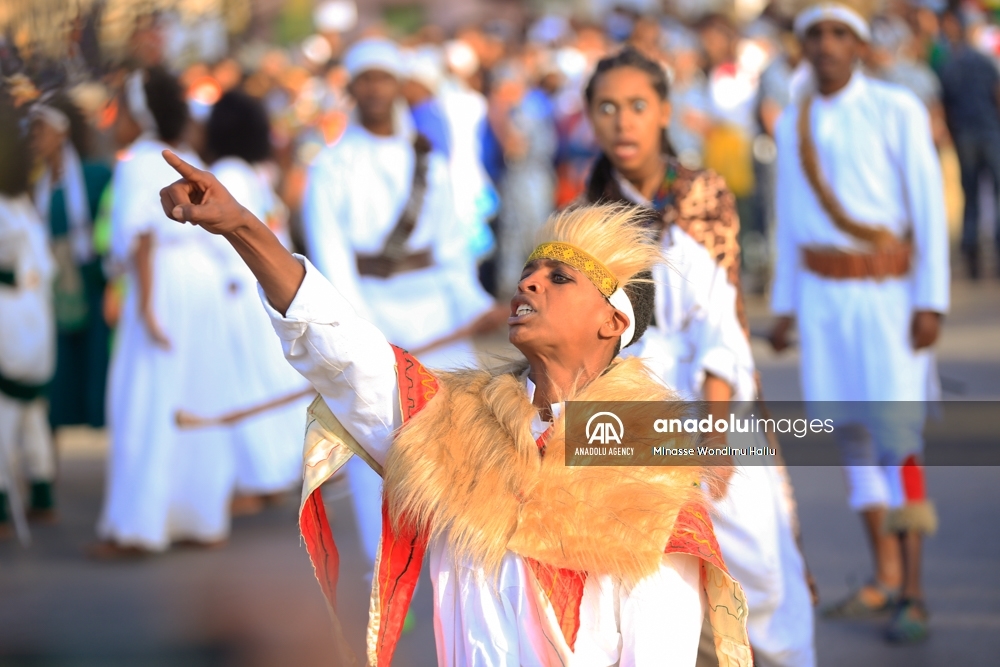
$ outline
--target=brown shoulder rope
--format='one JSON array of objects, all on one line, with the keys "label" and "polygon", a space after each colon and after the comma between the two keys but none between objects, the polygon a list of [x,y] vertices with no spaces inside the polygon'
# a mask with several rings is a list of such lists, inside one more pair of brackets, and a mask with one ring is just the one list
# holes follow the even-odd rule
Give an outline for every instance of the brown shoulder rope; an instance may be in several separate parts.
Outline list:
[{"label": "brown shoulder rope", "polygon": [[414,142],[415,160],[412,185],[409,198],[387,239],[380,254],[376,255],[356,255],[358,274],[385,278],[398,273],[426,268],[432,265],[433,257],[431,251],[422,251],[408,255],[405,244],[414,230],[423,206],[426,192],[431,145],[426,138],[418,134]]},{"label": "brown shoulder rope", "polygon": [[851,218],[841,205],[821,174],[818,156],[811,130],[811,109],[814,97],[808,94],[801,105],[797,126],[801,164],[808,180],[822,207],[830,217],[837,228],[855,238],[872,244],[877,248],[886,248],[899,245],[903,242],[885,227],[863,224]]}]

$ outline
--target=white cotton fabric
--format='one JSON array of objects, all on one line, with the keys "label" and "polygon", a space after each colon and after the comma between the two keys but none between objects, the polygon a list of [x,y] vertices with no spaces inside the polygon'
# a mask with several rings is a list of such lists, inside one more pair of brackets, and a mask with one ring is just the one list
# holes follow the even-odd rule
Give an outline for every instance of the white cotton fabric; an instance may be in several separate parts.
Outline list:
[{"label": "white cotton fabric", "polygon": [[793,27],[796,35],[802,39],[811,26],[824,21],[835,21],[847,25],[863,42],[871,42],[871,30],[867,21],[857,11],[843,4],[832,2],[827,2],[815,5],[804,10],[796,16]]},{"label": "white cotton fabric", "polygon": [[351,78],[355,77],[364,72],[371,70],[383,71],[399,78],[404,70],[404,63],[398,46],[390,40],[382,38],[369,38],[358,41],[347,52],[344,57],[344,66]]},{"label": "white cotton fabric", "polygon": [[[686,667],[694,666],[704,610],[698,559],[684,555],[665,556],[660,571],[627,591],[606,577],[588,577],[581,608],[581,622],[575,654],[568,649],[549,606],[544,605],[523,560],[511,552],[504,557],[498,581],[485,581],[483,573],[457,560],[444,537],[429,546],[430,576],[434,586],[434,625],[439,667],[496,667],[568,665],[579,667],[633,666]],[[347,301],[305,260],[306,276],[285,316],[280,315],[262,298],[290,363],[313,383],[338,419],[378,463],[383,464],[395,430],[402,424],[394,356],[385,338],[377,328],[359,317]]]},{"label": "white cotton fabric", "polygon": [[[51,378],[55,366],[56,336],[51,287],[55,272],[55,265],[47,243],[46,228],[26,194],[15,198],[0,195],[0,267],[14,273],[16,286],[0,285],[0,372],[7,378],[30,384],[41,384]],[[0,393],[0,491],[6,490],[11,478],[19,485],[25,476],[32,481],[51,481],[55,475],[55,463],[48,417],[48,404],[44,397],[28,401],[18,400]]]},{"label": "white cotton fabric", "polygon": [[[97,532],[104,538],[152,550],[164,550],[172,540],[187,539],[214,541],[227,537],[229,526],[228,507],[233,477],[233,455],[230,441],[222,427],[179,430],[173,420],[178,409],[209,417],[219,415],[230,406],[235,367],[225,314],[223,274],[209,233],[197,227],[172,221],[163,214],[158,191],[178,178],[160,153],[169,146],[144,136],[135,142],[121,158],[113,175],[112,252],[126,272],[128,288],[117,330],[109,377],[107,409],[110,439],[105,500]],[[152,306],[159,324],[172,344],[168,351],[153,343],[142,320],[133,255],[139,236],[147,233],[153,236],[153,283]],[[173,149],[182,159],[199,166],[198,157],[187,151]]]},{"label": "white cotton fabric", "polygon": [[790,105],[781,118],[775,133],[778,147],[776,259],[770,306],[777,315],[795,315],[800,332],[802,389],[806,401],[922,401],[932,398],[937,379],[930,350],[914,351],[910,339],[910,323],[914,310],[948,311],[949,303],[949,270],[947,229],[939,163],[931,140],[929,116],[920,101],[907,90],[855,73],[847,87],[829,98],[817,96],[813,104],[811,125],[822,175],[849,215],[862,222],[884,226],[901,239],[911,234],[915,249],[909,276],[881,280],[838,280],[819,277],[802,266],[802,249],[811,246],[833,247],[855,252],[869,252],[863,243],[837,229],[819,203],[801,167],[797,134],[799,108]]},{"label": "white cotton fabric", "polygon": [[16,286],[0,285],[0,373],[11,379],[28,384],[40,384],[50,380],[55,369],[56,345],[55,317],[52,302],[52,283],[55,277],[56,265],[47,242],[47,230],[27,194],[15,198],[0,195],[0,267],[14,273]]},{"label": "white cotton fabric", "polygon": [[[227,288],[224,304],[232,349],[237,360],[236,376],[233,381],[232,409],[243,409],[259,405],[308,389],[308,383],[288,365],[265,312],[260,307],[254,275],[231,245],[220,237],[212,237],[216,242]],[[288,490],[300,482],[302,473],[302,453],[301,436],[306,426],[306,410],[312,399],[307,396],[285,405],[243,420],[229,428],[234,448],[237,492],[249,494],[275,493]],[[253,166],[236,157],[226,157],[214,163],[210,170],[234,198],[260,220],[265,221],[278,213],[278,203],[269,183]]]},{"label": "white cotton fabric", "polygon": [[[420,216],[406,246],[409,252],[432,250],[435,266],[395,275],[387,279],[358,275],[354,254],[379,254],[409,197],[416,157],[411,142],[402,136],[379,137],[352,123],[338,144],[323,151],[309,170],[303,213],[308,253],[315,265],[333,284],[357,312],[377,326],[393,344],[412,351],[441,338],[472,322],[494,303],[478,282],[475,261],[470,256],[454,207],[447,166],[442,157],[432,153],[428,171],[428,185]],[[451,367],[476,360],[469,342],[460,341],[434,351],[426,360],[430,367]]]}]

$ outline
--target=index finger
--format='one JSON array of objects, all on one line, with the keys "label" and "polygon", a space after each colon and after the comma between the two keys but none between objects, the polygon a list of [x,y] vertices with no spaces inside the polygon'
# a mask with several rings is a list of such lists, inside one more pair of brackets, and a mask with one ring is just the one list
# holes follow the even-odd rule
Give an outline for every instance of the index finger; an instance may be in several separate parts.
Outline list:
[{"label": "index finger", "polygon": [[188,163],[169,150],[163,150],[162,155],[167,163],[177,171],[180,175],[186,179],[197,183],[202,181],[203,176],[203,172]]}]

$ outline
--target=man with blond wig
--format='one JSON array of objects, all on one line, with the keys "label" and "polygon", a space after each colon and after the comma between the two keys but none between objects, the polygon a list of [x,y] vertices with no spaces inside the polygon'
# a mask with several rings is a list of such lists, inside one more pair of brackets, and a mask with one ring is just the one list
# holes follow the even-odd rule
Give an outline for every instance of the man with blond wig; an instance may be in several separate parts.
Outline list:
[{"label": "man with blond wig", "polygon": [[[710,471],[698,466],[566,466],[565,400],[664,401],[674,396],[649,374],[639,359],[618,360],[618,351],[640,337],[648,323],[653,299],[648,271],[661,259],[658,248],[627,207],[576,208],[549,221],[525,267],[510,306],[509,339],[526,359],[516,367],[493,371],[429,372],[408,352],[389,344],[379,329],[358,317],[341,295],[304,259],[290,254],[210,176],[165,153],[183,178],[160,193],[164,209],[174,220],[192,222],[230,241],[259,279],[264,302],[291,364],[313,383],[321,397],[312,405],[300,526],[322,588],[333,611],[339,563],[318,487],[352,456],[359,456],[384,479],[383,528],[373,585],[367,649],[369,665],[389,665],[426,551],[434,588],[435,634],[439,666],[574,665],[694,666],[704,609],[713,623],[718,658],[723,667],[750,667],[745,597],[724,567],[698,482]],[[345,646],[334,613],[337,646]]]}]

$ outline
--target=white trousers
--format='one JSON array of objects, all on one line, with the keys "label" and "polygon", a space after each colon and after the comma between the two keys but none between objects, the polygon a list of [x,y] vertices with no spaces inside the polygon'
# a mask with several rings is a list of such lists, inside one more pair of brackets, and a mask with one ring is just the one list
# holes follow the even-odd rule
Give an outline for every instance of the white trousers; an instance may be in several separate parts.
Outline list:
[{"label": "white trousers", "polygon": [[[5,489],[8,478],[21,479],[21,470],[29,481],[51,482],[55,475],[55,459],[51,434],[47,418],[48,404],[46,399],[40,398],[27,402],[16,400],[0,393],[0,466],[4,467],[5,474],[0,475],[0,489]],[[9,470],[5,469],[8,465],[13,467]]]},{"label": "white trousers", "polygon": [[836,426],[834,434],[843,457],[845,478],[848,489],[848,505],[855,512],[877,508],[899,508],[905,503],[901,471],[901,461],[893,448],[879,446],[868,427],[860,424]]}]

